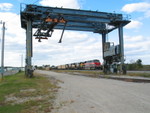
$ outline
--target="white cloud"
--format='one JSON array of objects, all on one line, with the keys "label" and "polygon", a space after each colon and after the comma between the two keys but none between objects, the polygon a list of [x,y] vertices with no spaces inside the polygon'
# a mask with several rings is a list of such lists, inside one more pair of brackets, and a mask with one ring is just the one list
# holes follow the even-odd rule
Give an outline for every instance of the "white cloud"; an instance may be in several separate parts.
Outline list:
[{"label": "white cloud", "polygon": [[124,27],[127,29],[136,29],[140,28],[143,24],[140,22],[136,20],[131,20],[131,22]]},{"label": "white cloud", "polygon": [[86,61],[84,60],[96,59],[96,58],[101,60],[102,61],[101,43],[101,39],[99,34],[97,34],[81,32],[65,31],[65,32],[62,43],[58,43],[60,36],[61,31],[59,31],[55,30],[53,36],[47,40],[42,40],[41,44],[36,41],[38,40],[34,40],[34,64],[36,64],[43,63],[39,61],[42,60],[44,65],[45,60],[44,62],[42,59],[47,59],[47,63],[56,65],[64,64],[73,62]]},{"label": "white cloud", "polygon": [[[146,37],[147,34],[142,30],[140,31],[142,32],[135,32],[134,35],[136,36],[124,36],[125,39],[124,40],[125,44],[124,45],[126,58],[128,61],[129,62],[134,59],[134,60],[141,59],[142,59],[142,60],[144,64],[148,64],[149,62],[148,60],[150,56],[149,47],[150,49],[150,41],[149,39],[150,37]],[[141,28],[146,28],[143,23],[146,23],[144,22],[146,21],[142,19],[149,18],[150,16],[150,3],[148,2],[142,2],[138,3],[134,3],[125,5],[122,9],[122,11],[123,11],[127,13],[131,13],[135,14],[135,15],[136,16],[141,15],[140,16],[137,20],[131,20],[131,24],[130,22],[126,27],[125,25],[125,28],[131,30],[129,29],[134,29],[136,30],[140,28],[142,27],[140,26],[144,26]],[[137,14],[137,13],[134,12],[138,12],[138,13],[138,15],[136,15]],[[142,20],[144,21],[142,22],[141,22]],[[140,20],[141,20],[141,21],[137,21]],[[132,32],[134,31],[129,31]],[[138,35],[135,35],[136,34]]]},{"label": "white cloud", "polygon": [[127,13],[139,12],[143,13],[143,16],[139,18],[141,18],[141,19],[145,18],[149,18],[150,16],[150,3],[146,2],[142,2],[138,3],[126,4],[121,10]]},{"label": "white cloud", "polygon": [[24,42],[25,36],[25,29],[24,31],[21,27],[20,19],[20,15],[14,14],[16,13],[4,12],[0,12],[1,18],[2,21],[6,23],[6,42],[9,43],[13,43],[22,44],[26,43]]},{"label": "white cloud", "polygon": [[142,60],[144,64],[148,64],[149,62],[148,60],[150,56],[149,47],[150,49],[150,41],[149,39],[150,37],[145,37],[141,35],[137,35],[139,36],[124,36],[125,39],[124,40],[125,45],[124,43],[125,55],[128,63],[129,61],[130,63],[130,60],[142,59]]},{"label": "white cloud", "polygon": [[129,13],[136,12],[145,12],[149,10],[150,10],[150,3],[142,2],[141,3],[137,3],[127,4],[122,8],[122,11]]},{"label": "white cloud", "polygon": [[79,9],[80,7],[80,6],[77,0],[41,0],[40,3],[41,5],[46,6],[59,7],[68,8],[72,8]]},{"label": "white cloud", "polygon": [[12,9],[11,8],[14,6],[12,4],[8,3],[0,3],[0,10],[4,11],[8,11]]},{"label": "white cloud", "polygon": [[[128,36],[124,36],[125,40],[129,42],[132,42],[130,41],[134,42],[139,41],[141,41],[145,38],[141,35],[137,35],[139,36],[132,36],[134,37]],[[135,45],[134,44],[134,46],[135,46]]]},{"label": "white cloud", "polygon": [[145,13],[145,17],[149,18],[150,16],[150,10],[149,10]]},{"label": "white cloud", "polygon": [[138,36],[124,36],[125,44],[125,48],[131,50],[134,48],[135,50],[144,49],[145,51],[149,51],[150,45],[150,40],[149,39],[150,37],[145,37],[141,35],[136,35]]},{"label": "white cloud", "polygon": [[[16,13],[6,12],[0,12],[1,18],[2,21],[5,22],[5,28],[6,26],[5,35],[5,66],[20,66],[20,56],[21,54],[25,54],[25,29],[24,31],[21,27],[20,20],[20,15],[14,14]],[[1,23],[0,25],[0,29],[2,27]],[[0,38],[2,34],[1,33],[0,31]],[[1,50],[1,46],[0,48]]]},{"label": "white cloud", "polygon": [[[14,52],[11,48],[12,51],[5,50],[5,56],[4,54],[5,58],[4,56],[4,62],[5,66],[21,66],[21,55],[23,55],[19,52]],[[23,62],[23,66],[25,64],[24,60]]]}]

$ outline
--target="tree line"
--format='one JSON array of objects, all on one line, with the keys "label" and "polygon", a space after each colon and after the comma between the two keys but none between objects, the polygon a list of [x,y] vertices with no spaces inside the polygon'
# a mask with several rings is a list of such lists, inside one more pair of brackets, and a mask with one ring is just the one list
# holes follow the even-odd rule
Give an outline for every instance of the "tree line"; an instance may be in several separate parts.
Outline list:
[{"label": "tree line", "polygon": [[143,66],[142,61],[143,60],[139,59],[135,61],[133,60],[131,60],[130,63],[128,63],[126,64],[127,70],[150,70],[150,65],[144,65]]}]

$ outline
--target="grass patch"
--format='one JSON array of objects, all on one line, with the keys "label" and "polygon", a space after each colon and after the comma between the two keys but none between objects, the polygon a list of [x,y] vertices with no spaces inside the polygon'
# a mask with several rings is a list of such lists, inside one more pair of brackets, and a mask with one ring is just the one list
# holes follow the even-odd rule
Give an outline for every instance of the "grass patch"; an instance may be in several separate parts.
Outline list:
[{"label": "grass patch", "polygon": [[5,76],[3,81],[0,82],[0,113],[26,113],[41,112],[50,111],[53,106],[53,100],[55,99],[55,95],[58,88],[59,88],[57,85],[57,80],[56,80],[53,78],[47,78],[42,75],[36,73],[33,78],[26,78],[23,72],[9,76]]},{"label": "grass patch", "polygon": [[19,112],[24,108],[23,105],[16,104],[18,105],[8,105],[0,106],[0,113],[18,113]]},{"label": "grass patch", "polygon": [[[87,70],[51,70],[53,71],[63,73],[76,74],[83,74],[87,75],[91,77],[99,77],[99,75],[105,75],[106,78],[108,76],[106,75],[102,72],[96,71],[98,70],[93,71]],[[148,77],[149,78],[150,77],[150,73],[138,73],[134,72],[136,73],[130,73],[130,72],[125,75],[127,76],[131,76],[144,77]],[[109,74],[111,75],[120,76],[120,74]]]},{"label": "grass patch", "polygon": [[145,77],[150,78],[150,73],[129,73],[126,75],[132,76]]},{"label": "grass patch", "polygon": [[80,74],[79,75],[81,74],[82,76],[82,74],[86,76],[98,78],[96,77],[99,77],[99,75],[104,75],[103,72],[102,72],[95,70],[96,71],[92,70],[94,71],[88,70],[51,70],[53,71],[61,73],[67,73],[76,75]]}]

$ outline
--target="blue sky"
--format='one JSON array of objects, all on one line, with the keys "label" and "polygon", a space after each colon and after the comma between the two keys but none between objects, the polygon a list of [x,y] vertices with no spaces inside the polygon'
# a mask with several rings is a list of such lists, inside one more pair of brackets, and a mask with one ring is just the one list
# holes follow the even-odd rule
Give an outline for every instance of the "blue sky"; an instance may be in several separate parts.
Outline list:
[{"label": "blue sky", "polygon": [[[5,66],[21,66],[21,56],[23,55],[25,59],[25,30],[21,28],[20,21],[20,3],[33,4],[47,6],[54,6],[68,8],[91,10],[95,11],[96,10],[104,12],[117,13],[122,13],[125,17],[130,14],[131,23],[124,27],[124,43],[126,63],[137,60],[142,58],[143,64],[150,64],[150,33],[150,0],[92,0],[34,0],[0,0],[0,20],[6,22],[6,29],[7,27],[5,38]],[[53,36],[47,40],[43,40],[40,44],[33,36],[33,65],[41,65],[45,64],[56,65],[69,63],[73,62],[77,62],[94,59],[99,59],[102,63],[102,52],[101,35],[87,32],[69,31],[65,31],[63,39],[63,43],[59,44],[58,45],[58,41],[60,37],[61,31],[55,29]],[[118,44],[118,34],[117,30],[107,35],[107,40],[116,44]],[[0,38],[0,50],[1,48],[1,37]],[[1,36],[1,31],[0,35]]]}]

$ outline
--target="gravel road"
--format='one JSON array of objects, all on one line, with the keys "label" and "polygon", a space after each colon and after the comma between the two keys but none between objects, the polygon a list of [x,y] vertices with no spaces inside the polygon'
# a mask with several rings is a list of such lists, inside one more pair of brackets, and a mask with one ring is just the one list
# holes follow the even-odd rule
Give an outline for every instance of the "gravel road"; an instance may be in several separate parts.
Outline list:
[{"label": "gravel road", "polygon": [[55,101],[55,109],[52,113],[150,113],[150,83],[137,83],[127,82],[115,80],[98,78],[93,78],[81,76],[65,74],[61,73],[57,73],[49,71],[41,71],[37,70],[36,72],[46,74],[49,76],[52,76],[61,81],[59,84],[61,88],[59,89],[57,97]]}]

